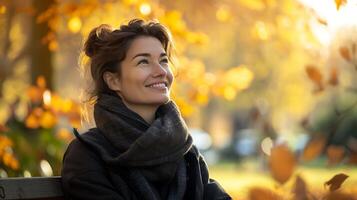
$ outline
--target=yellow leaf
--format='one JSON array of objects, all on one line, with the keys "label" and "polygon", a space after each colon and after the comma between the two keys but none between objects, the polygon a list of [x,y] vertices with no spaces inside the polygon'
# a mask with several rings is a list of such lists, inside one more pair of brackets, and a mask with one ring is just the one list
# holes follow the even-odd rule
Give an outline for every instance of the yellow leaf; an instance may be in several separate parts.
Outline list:
[{"label": "yellow leaf", "polygon": [[237,92],[235,88],[231,86],[225,86],[224,89],[223,94],[225,99],[230,101],[234,99],[236,96]]},{"label": "yellow leaf", "polygon": [[3,5],[0,5],[0,14],[2,14],[6,13],[7,8]]},{"label": "yellow leaf", "polygon": [[53,113],[49,111],[45,111],[41,117],[40,119],[40,123],[41,127],[46,128],[51,128],[55,125],[57,121],[56,117]]},{"label": "yellow leaf", "polygon": [[339,8],[343,5],[347,3],[347,0],[335,0],[336,9],[339,10]]},{"label": "yellow leaf", "polygon": [[230,11],[227,6],[223,5],[219,7],[216,12],[216,16],[217,20],[222,21],[220,22],[225,22],[229,20],[231,18],[231,14]]},{"label": "yellow leaf", "polygon": [[286,145],[282,144],[276,146],[271,149],[271,155],[269,160],[270,170],[271,173],[274,179],[280,183],[283,184],[290,178],[294,171],[295,166],[296,162],[295,157],[294,155]]},{"label": "yellow leaf", "polygon": [[243,90],[249,87],[254,78],[254,74],[253,73],[249,68],[244,65],[239,65],[241,66],[235,67],[227,71],[224,76],[224,82],[230,85],[239,90]]}]

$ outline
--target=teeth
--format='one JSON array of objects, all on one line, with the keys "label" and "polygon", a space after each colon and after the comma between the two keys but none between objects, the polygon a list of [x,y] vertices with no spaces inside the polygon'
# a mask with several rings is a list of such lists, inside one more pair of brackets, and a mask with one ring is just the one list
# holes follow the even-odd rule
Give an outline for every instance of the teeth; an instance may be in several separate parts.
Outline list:
[{"label": "teeth", "polygon": [[165,88],[166,87],[165,83],[158,83],[148,86],[151,87],[156,88],[154,87],[159,88]]}]

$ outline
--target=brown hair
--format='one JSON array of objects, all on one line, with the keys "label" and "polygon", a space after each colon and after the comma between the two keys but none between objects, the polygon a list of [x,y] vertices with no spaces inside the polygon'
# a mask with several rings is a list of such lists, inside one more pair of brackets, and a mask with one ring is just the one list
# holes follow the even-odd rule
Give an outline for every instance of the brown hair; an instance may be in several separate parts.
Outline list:
[{"label": "brown hair", "polygon": [[82,107],[82,118],[89,123],[92,123],[92,117],[90,113],[92,110],[92,106],[100,96],[101,94],[108,93],[114,93],[107,85],[103,78],[103,74],[107,71],[112,72],[117,72],[120,76],[120,63],[125,59],[127,51],[134,40],[140,36],[148,36],[156,38],[160,41],[170,61],[172,62],[173,42],[169,30],[157,21],[153,21],[145,22],[140,19],[134,19],[125,25],[121,25],[118,29],[114,29],[110,26],[106,24],[103,24],[91,30],[85,42],[83,51],[85,55],[82,52],[81,65],[83,68],[82,74],[88,83],[89,81],[89,86],[83,95],[84,97],[84,101]]}]

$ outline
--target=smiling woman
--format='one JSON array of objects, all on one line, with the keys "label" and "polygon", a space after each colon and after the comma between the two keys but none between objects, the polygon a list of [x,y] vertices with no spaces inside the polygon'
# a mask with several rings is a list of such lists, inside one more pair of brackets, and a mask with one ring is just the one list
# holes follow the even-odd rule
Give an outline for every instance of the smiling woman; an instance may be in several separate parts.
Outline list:
[{"label": "smiling woman", "polygon": [[118,199],[133,200],[140,199],[155,200],[164,199],[177,200],[181,199],[190,200],[227,200],[231,199],[215,180],[210,179],[206,163],[197,149],[192,143],[192,139],[177,107],[174,102],[170,100],[170,89],[173,81],[173,77],[169,64],[171,57],[172,41],[168,30],[158,22],[146,22],[135,19],[117,29],[113,29],[106,24],[93,29],[89,35],[84,47],[85,54],[89,57],[91,77],[95,86],[90,95],[95,101],[94,106],[94,119],[97,126],[80,135],[75,129],[76,139],[71,142],[64,156],[62,174],[62,183],[65,196],[69,199]]}]

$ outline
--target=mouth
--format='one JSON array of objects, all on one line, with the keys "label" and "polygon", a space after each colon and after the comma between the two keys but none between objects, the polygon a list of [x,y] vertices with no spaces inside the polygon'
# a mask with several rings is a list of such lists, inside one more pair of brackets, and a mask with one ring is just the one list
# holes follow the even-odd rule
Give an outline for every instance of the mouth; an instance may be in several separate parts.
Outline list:
[{"label": "mouth", "polygon": [[168,83],[166,82],[154,82],[156,83],[149,84],[144,87],[146,87],[158,89],[167,89],[168,85]]}]

